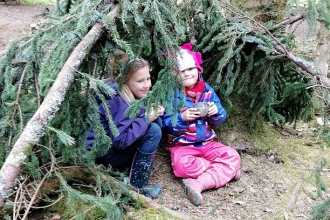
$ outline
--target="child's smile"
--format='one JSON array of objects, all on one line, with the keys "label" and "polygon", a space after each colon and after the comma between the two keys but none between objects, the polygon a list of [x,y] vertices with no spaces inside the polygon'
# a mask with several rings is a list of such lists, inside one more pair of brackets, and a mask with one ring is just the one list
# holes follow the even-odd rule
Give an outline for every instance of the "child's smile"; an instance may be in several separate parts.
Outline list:
[{"label": "child's smile", "polygon": [[184,85],[186,88],[190,88],[194,87],[194,86],[198,80],[199,76],[199,72],[197,68],[195,67],[191,68],[189,68],[182,71],[180,73],[181,80],[183,80]]}]

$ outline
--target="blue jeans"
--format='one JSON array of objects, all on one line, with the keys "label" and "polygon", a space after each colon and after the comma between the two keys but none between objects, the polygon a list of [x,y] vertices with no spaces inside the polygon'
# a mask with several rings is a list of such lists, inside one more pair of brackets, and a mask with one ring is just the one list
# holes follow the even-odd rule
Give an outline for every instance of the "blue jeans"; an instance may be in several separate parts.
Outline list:
[{"label": "blue jeans", "polygon": [[95,162],[98,164],[110,165],[115,168],[121,168],[130,167],[137,149],[144,153],[152,153],[156,151],[158,147],[159,143],[161,139],[162,133],[161,126],[162,128],[162,122],[160,118],[156,118],[158,119],[150,124],[145,134],[130,146],[123,150],[110,149],[108,153],[105,155],[97,157],[96,158]]}]

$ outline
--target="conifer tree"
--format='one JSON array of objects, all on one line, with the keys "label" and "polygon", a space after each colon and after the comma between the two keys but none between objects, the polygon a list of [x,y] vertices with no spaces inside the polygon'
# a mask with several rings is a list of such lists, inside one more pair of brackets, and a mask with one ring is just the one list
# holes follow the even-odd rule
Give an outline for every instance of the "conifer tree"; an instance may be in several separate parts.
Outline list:
[{"label": "conifer tree", "polygon": [[[0,165],[0,189],[2,202],[9,196],[15,180],[25,161],[24,169],[33,173],[35,179],[41,179],[40,169],[51,160],[55,167],[59,164],[77,164],[91,167],[100,144],[106,144],[111,148],[111,141],[106,135],[98,120],[97,105],[93,96],[97,94],[103,102],[107,96],[112,96],[115,92],[106,86],[102,79],[110,77],[121,82],[125,57],[130,58],[140,56],[150,61],[152,72],[153,89],[148,96],[133,103],[127,114],[133,116],[141,105],[145,105],[149,111],[151,103],[162,103],[166,109],[181,107],[172,105],[169,101],[175,96],[173,88],[177,86],[174,79],[176,61],[171,58],[171,54],[183,43],[189,41],[195,42],[194,49],[203,52],[204,79],[212,85],[221,97],[229,112],[232,105],[231,96],[236,93],[242,95],[253,118],[260,116],[278,126],[307,119],[315,108],[315,93],[328,94],[329,80],[312,67],[312,63],[297,56],[290,52],[294,45],[293,36],[283,33],[284,26],[268,21],[262,24],[226,1],[202,1],[198,0],[184,1],[178,6],[174,0],[158,1],[104,1],[88,0],[81,1],[63,0],[57,2],[56,11],[31,34],[17,39],[0,59],[1,120],[0,125],[1,140]],[[312,4],[318,17],[307,14],[299,18],[307,18],[313,23],[317,18],[329,25],[329,5],[327,1],[320,1],[320,5]],[[87,152],[84,146],[84,138],[88,127],[93,127],[96,135],[101,141],[95,144],[92,152]],[[63,191],[70,193],[73,200],[79,193],[69,187],[66,181],[57,173]],[[97,205],[103,213],[106,208],[113,205],[113,201],[107,200]],[[112,124],[111,108],[108,113],[110,129],[116,134],[117,128]],[[16,174],[7,182],[5,176],[15,168]],[[13,146],[23,140],[19,151],[13,151]],[[96,202],[95,198],[85,196],[87,202]],[[328,106],[328,99],[321,100],[324,106]],[[95,35],[89,35],[96,27],[98,31]],[[87,44],[84,39],[89,36],[93,37]],[[103,189],[106,194],[110,194],[111,188]],[[114,15],[115,7],[120,7],[118,14]],[[38,110],[48,114],[39,117]],[[50,95],[53,101],[46,103]],[[49,107],[39,110],[42,105]],[[60,79],[60,72],[65,78]]]}]

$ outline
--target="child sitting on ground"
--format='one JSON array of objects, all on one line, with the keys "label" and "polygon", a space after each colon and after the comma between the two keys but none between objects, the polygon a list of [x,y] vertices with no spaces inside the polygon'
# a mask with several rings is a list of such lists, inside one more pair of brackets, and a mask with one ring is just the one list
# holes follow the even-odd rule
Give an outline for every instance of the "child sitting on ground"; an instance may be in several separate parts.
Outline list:
[{"label": "child sitting on ground", "polygon": [[[163,116],[163,123],[168,134],[168,140],[170,144],[169,149],[171,155],[172,167],[176,177],[182,178],[183,187],[189,200],[195,205],[201,204],[202,200],[202,191],[214,188],[220,188],[232,180],[238,180],[240,177],[240,157],[236,150],[219,142],[215,141],[216,134],[211,127],[218,125],[224,122],[226,118],[226,111],[222,106],[219,98],[212,87],[205,82],[202,77],[203,69],[201,66],[202,60],[200,53],[192,51],[192,43],[187,43],[182,46],[176,58],[178,62],[178,73],[176,76],[178,83],[182,83],[185,87],[184,94],[180,91],[180,86],[178,86],[178,97],[173,103],[178,105],[184,98],[184,107],[177,115],[177,123],[172,127],[172,117],[174,117],[174,112],[166,112]],[[206,116],[201,116],[199,111],[193,107],[196,102],[204,102],[208,103],[208,112]]]}]

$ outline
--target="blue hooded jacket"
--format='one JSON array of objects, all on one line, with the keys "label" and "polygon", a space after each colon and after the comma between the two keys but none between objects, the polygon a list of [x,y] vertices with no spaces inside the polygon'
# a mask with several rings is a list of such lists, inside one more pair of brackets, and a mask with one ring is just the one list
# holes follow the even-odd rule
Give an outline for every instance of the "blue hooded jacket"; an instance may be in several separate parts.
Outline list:
[{"label": "blue hooded jacket", "polygon": [[171,146],[186,145],[192,145],[196,147],[199,147],[212,140],[216,137],[216,133],[213,131],[212,127],[223,123],[226,119],[226,111],[222,106],[221,102],[219,98],[212,87],[205,82],[205,88],[200,97],[198,101],[201,102],[214,102],[218,109],[218,113],[210,117],[206,116],[204,117],[200,117],[192,121],[184,121],[181,116],[181,113],[187,109],[193,107],[194,103],[191,99],[186,96],[177,88],[177,98],[173,101],[174,105],[179,105],[182,99],[184,99],[184,107],[177,115],[177,121],[176,125],[172,126],[172,119],[174,116],[174,112],[168,112],[162,116],[164,126],[168,134],[168,140]]},{"label": "blue hooded jacket", "polygon": [[[106,83],[118,93],[113,97],[108,97],[106,100],[108,105],[104,107],[101,101],[96,95],[96,100],[99,106],[98,111],[100,115],[100,121],[103,126],[106,133],[112,140],[112,145],[109,151],[108,155],[115,154],[116,151],[124,150],[144,135],[147,130],[150,123],[146,121],[145,116],[145,108],[143,107],[141,108],[139,113],[134,119],[130,119],[129,117],[125,115],[125,112],[129,106],[127,102],[122,98],[118,92],[118,84],[111,81]],[[105,108],[109,108],[113,119],[114,124],[118,127],[119,135],[116,137],[112,134],[109,125],[106,115]],[[92,149],[94,141],[94,132],[91,128],[87,133],[86,144],[88,149]]]}]

